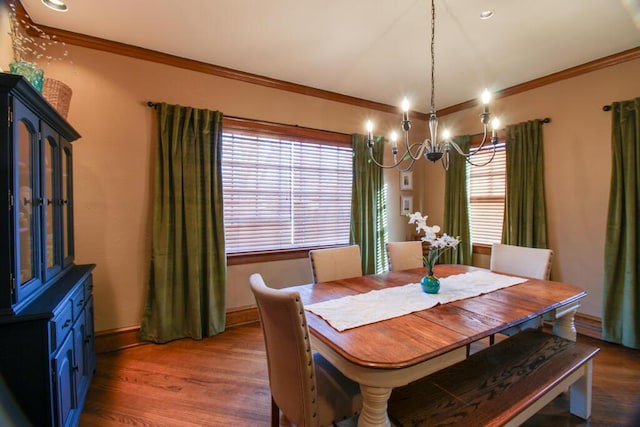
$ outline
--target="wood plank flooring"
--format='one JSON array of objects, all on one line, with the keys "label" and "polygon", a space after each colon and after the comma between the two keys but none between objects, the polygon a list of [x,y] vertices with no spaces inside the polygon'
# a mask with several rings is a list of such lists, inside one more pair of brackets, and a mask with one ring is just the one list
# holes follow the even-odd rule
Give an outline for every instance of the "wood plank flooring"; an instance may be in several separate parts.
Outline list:
[{"label": "wood plank flooring", "polygon": [[[185,426],[269,426],[270,398],[263,340],[259,323],[233,327],[220,335],[199,341],[185,339],[162,345],[151,344],[115,352],[98,355],[97,368],[80,421],[81,427],[118,426],[178,427]],[[525,426],[640,426],[640,352],[580,335],[579,340],[602,348],[594,360],[592,418],[586,422],[570,414],[568,396],[561,395],[527,422]]]}]

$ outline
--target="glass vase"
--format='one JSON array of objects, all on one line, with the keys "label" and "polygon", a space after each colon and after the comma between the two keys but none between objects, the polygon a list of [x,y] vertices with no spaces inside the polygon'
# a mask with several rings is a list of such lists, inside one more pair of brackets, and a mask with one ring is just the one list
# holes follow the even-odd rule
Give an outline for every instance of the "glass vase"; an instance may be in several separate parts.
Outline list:
[{"label": "glass vase", "polygon": [[438,278],[432,273],[434,272],[430,272],[421,279],[421,285],[423,292],[431,294],[435,294],[439,292],[440,287],[440,283]]},{"label": "glass vase", "polygon": [[31,84],[38,92],[42,93],[43,87],[44,78],[44,74],[43,70],[33,63],[21,61],[9,64],[11,74],[20,75],[26,78]]}]

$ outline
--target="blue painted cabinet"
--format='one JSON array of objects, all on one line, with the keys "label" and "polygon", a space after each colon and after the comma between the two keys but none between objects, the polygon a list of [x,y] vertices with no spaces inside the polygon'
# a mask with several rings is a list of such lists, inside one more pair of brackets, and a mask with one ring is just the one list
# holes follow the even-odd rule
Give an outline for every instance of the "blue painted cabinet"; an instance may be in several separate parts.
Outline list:
[{"label": "blue painted cabinet", "polygon": [[95,355],[93,321],[93,264],[79,265],[74,264],[73,223],[73,159],[72,142],[80,136],[23,77],[0,73],[0,117],[7,117],[0,121],[0,253],[0,386],[0,425],[5,415],[15,425],[56,426],[72,426],[77,425],[95,367]]}]

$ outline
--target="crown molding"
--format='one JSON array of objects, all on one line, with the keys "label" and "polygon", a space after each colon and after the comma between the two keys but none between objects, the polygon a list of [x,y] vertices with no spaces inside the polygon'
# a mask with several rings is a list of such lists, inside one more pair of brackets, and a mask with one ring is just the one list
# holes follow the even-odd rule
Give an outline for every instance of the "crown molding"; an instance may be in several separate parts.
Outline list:
[{"label": "crown molding", "polygon": [[[532,90],[540,87],[589,73],[608,67],[617,65],[634,60],[640,59],[640,46],[614,54],[580,65],[567,69],[536,79],[517,85],[499,91],[492,96],[496,99],[503,98]],[[477,100],[470,100],[462,103],[447,107],[438,111],[439,115],[443,116],[478,106],[481,103]]]},{"label": "crown molding", "polygon": [[[219,66],[109,40],[45,26],[33,23],[20,1],[16,1],[16,14],[27,22],[36,25],[46,33],[55,37],[59,40],[69,44],[176,67],[257,85],[319,98],[327,100],[379,111],[387,113],[400,114],[399,107],[337,93]],[[605,68],[617,65],[640,58],[640,46],[630,49],[514,86],[501,90],[494,94],[494,98],[502,98],[514,95],[547,85]],[[473,99],[438,110],[438,115],[443,116],[467,109],[476,107],[480,104],[478,100]],[[427,121],[430,114],[413,111],[411,116],[420,120]]]}]

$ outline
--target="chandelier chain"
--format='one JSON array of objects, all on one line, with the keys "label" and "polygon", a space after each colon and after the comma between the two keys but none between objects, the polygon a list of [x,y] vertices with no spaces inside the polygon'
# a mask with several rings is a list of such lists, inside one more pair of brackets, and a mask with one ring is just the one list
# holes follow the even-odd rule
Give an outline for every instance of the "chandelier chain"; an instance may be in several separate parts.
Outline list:
[{"label": "chandelier chain", "polygon": [[435,57],[435,0],[432,0],[431,5],[431,61],[431,113],[435,113]]}]

